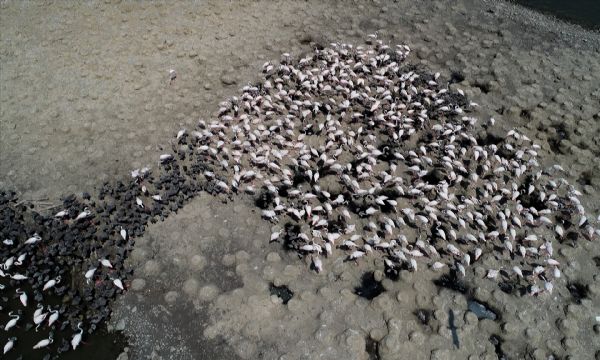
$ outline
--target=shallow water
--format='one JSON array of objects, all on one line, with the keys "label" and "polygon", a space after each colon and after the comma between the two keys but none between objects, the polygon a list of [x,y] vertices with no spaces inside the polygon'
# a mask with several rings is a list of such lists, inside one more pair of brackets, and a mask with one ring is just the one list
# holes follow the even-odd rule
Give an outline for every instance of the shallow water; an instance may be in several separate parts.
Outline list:
[{"label": "shallow water", "polygon": [[[60,325],[64,319],[58,319],[54,330],[48,330],[47,326],[41,326],[37,331],[31,324],[30,319],[35,308],[35,301],[30,301],[27,309],[23,309],[16,299],[9,299],[9,303],[2,303],[9,309],[18,309],[20,316],[16,326],[8,333],[4,331],[3,327],[10,318],[5,313],[0,313],[0,324],[2,324],[0,343],[3,347],[9,337],[16,337],[17,339],[12,350],[2,357],[2,359],[41,359],[47,354],[55,354],[52,358],[56,358],[57,350],[61,345],[63,341],[71,342],[72,331],[59,331]],[[59,355],[59,359],[72,360],[84,358],[90,360],[115,359],[127,344],[127,339],[123,333],[119,332],[108,333],[103,323],[101,330],[97,331],[91,336],[85,331],[81,343],[74,352],[69,344],[69,350]],[[38,341],[48,338],[51,332],[53,336],[53,342],[48,347],[41,349],[32,348]],[[52,299],[47,304],[57,305],[56,299]],[[42,324],[47,324],[47,318]]]},{"label": "shallow water", "polygon": [[585,28],[596,30],[600,30],[600,1],[596,0],[510,0],[516,3],[556,17],[560,19],[580,25]]}]

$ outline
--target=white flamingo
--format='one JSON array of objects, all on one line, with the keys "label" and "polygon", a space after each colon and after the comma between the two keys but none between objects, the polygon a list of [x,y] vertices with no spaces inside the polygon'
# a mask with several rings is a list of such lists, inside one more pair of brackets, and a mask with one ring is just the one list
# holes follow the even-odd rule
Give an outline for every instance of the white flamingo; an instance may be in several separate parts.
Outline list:
[{"label": "white flamingo", "polygon": [[55,217],[60,218],[64,217],[68,215],[68,210],[64,209],[66,210],[62,210],[55,214]]},{"label": "white flamingo", "polygon": [[4,354],[5,354],[13,348],[14,344],[17,339],[16,337],[10,337],[8,341],[4,346]]},{"label": "white flamingo", "polygon": [[28,245],[30,244],[34,244],[38,242],[42,239],[40,235],[36,233],[34,233],[34,235],[25,241],[24,244]]},{"label": "white flamingo", "polygon": [[52,326],[53,323],[58,319],[59,315],[59,311],[57,310],[51,310],[51,309],[49,306],[48,309],[51,314],[49,317],[48,322],[48,326]]},{"label": "white flamingo", "polygon": [[26,253],[24,253],[20,255],[19,256],[17,260],[14,264],[17,266],[19,266],[23,264],[21,263],[25,260],[26,256]]},{"label": "white flamingo", "polygon": [[79,213],[75,220],[76,221],[87,218],[90,214],[91,216],[91,212],[86,206],[83,211]]},{"label": "white flamingo", "polygon": [[71,341],[71,344],[74,351],[80,343],[82,339],[83,330],[81,327],[81,321],[77,326],[80,332],[74,335]]},{"label": "white flamingo", "polygon": [[113,267],[111,263],[108,259],[99,259],[99,261],[104,267],[111,268]]},{"label": "white flamingo", "polygon": [[89,282],[92,278],[93,277],[95,272],[98,269],[94,267],[85,272],[84,277],[85,277],[87,282],[89,283]]},{"label": "white flamingo", "polygon": [[37,316],[41,315],[42,311],[43,311],[44,307],[42,304],[38,304],[36,309],[33,315],[34,318],[39,317]]},{"label": "white flamingo", "polygon": [[59,275],[56,279],[52,279],[45,283],[44,288],[43,286],[43,291],[44,291],[55,286],[56,284],[60,283],[61,279],[61,278]]},{"label": "white flamingo", "polygon": [[51,334],[48,339],[44,339],[40,341],[35,345],[34,344],[33,349],[38,349],[43,348],[47,346],[53,342],[53,339]]},{"label": "white flamingo", "polygon": [[19,298],[22,304],[26,307],[27,305],[27,294],[23,291],[19,289],[21,288],[17,288],[16,291],[17,294],[20,294]]},{"label": "white flamingo", "polygon": [[117,278],[113,279],[113,281],[114,285],[116,286],[122,290],[124,290],[124,287],[121,280]]},{"label": "white flamingo", "polygon": [[37,333],[38,329],[41,324],[46,318],[48,314],[49,313],[42,313],[33,319],[35,325],[37,325],[36,327],[36,331]]},{"label": "white flamingo", "polygon": [[5,331],[9,331],[11,328],[15,326],[20,317],[19,315],[13,315],[12,311],[10,312],[9,313],[9,317],[12,317],[12,319],[8,321],[4,328]]},{"label": "white flamingo", "polygon": [[4,262],[3,266],[4,270],[9,270],[12,265],[14,264],[14,260],[15,260],[14,256],[12,256]]}]

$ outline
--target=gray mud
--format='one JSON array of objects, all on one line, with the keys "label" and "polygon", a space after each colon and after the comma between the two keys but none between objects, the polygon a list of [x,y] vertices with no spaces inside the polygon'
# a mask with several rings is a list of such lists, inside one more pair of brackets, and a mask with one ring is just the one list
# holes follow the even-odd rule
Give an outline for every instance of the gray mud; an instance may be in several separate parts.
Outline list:
[{"label": "gray mud", "polygon": [[[595,218],[600,211],[600,36],[503,2],[463,0],[455,1],[346,3],[342,2],[168,3],[64,3],[2,2],[0,10],[0,189],[14,189],[42,210],[56,204],[62,194],[92,190],[108,179],[127,177],[131,169],[154,164],[160,151],[181,127],[192,127],[200,117],[207,119],[219,108],[217,104],[257,77],[261,65],[287,51],[297,57],[316,46],[335,41],[361,44],[366,34],[376,32],[386,42],[409,45],[414,51],[409,59],[437,72],[480,105],[479,118],[496,117],[498,134],[515,127],[541,145],[540,158],[547,164],[561,164],[568,174],[567,179],[583,191],[582,203]],[[164,359],[303,359],[498,358],[562,358],[593,359],[599,356],[600,277],[598,273],[600,244],[582,241],[563,247],[556,258],[565,265],[563,275],[552,296],[538,297],[521,296],[484,278],[486,269],[495,266],[491,258],[464,281],[466,289],[438,279],[444,274],[431,271],[402,272],[391,279],[377,270],[384,268],[373,259],[358,263],[326,263],[327,272],[316,276],[301,259],[269,240],[271,229],[248,199],[225,203],[204,194],[164,222],[151,225],[128,261],[137,271],[127,293],[116,301],[111,328],[124,331],[130,338],[129,357]],[[385,291],[370,300],[357,295],[356,287],[371,289],[373,281]],[[286,287],[294,294],[285,305],[272,286]],[[169,85],[168,69],[176,69],[178,77]],[[364,283],[365,272],[374,272]]]}]

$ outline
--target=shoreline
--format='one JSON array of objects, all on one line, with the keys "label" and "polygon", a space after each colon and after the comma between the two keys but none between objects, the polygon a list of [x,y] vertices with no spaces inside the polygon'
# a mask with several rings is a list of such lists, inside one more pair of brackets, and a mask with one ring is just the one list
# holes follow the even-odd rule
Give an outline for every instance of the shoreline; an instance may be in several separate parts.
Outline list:
[{"label": "shoreline", "polygon": [[[567,15],[557,13],[557,9],[554,8],[554,4],[548,7],[540,6],[542,4],[537,4],[531,2],[514,0],[508,0],[515,4],[537,12],[554,19],[571,24],[579,26],[583,29],[591,31],[596,32],[600,31],[600,24],[596,23],[590,23],[591,18],[582,19],[580,14],[575,15],[571,12]],[[585,7],[584,8],[580,8],[574,11],[580,13],[583,11],[590,10]]]}]

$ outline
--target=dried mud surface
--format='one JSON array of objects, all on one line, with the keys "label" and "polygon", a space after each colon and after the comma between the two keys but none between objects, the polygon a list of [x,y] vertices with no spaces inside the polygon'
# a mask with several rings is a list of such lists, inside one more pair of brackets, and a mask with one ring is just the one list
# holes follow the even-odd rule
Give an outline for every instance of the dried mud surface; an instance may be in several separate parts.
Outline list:
[{"label": "dried mud surface", "polygon": [[[465,0],[454,2],[444,1],[379,3],[310,2],[194,3],[63,3],[3,2],[0,7],[0,189],[14,189],[42,210],[70,192],[94,191],[104,180],[127,177],[131,169],[152,165],[180,127],[192,127],[199,118],[209,119],[223,100],[257,78],[262,64],[286,51],[297,57],[315,47],[336,41],[360,44],[366,34],[377,32],[380,38],[393,44],[408,44],[414,51],[409,61],[421,63],[461,89],[480,106],[478,118],[496,117],[498,134],[516,127],[542,146],[539,157],[547,164],[561,164],[568,174],[567,179],[584,193],[583,204],[595,218],[600,213],[600,36],[505,3]],[[496,283],[476,276],[467,279],[464,289],[443,287],[449,281],[438,281],[442,273],[423,271],[388,278],[374,258],[358,264],[337,262],[324,273],[316,276],[301,259],[268,241],[271,229],[247,198],[225,203],[203,194],[167,220],[150,226],[127,262],[137,270],[127,293],[116,301],[111,327],[124,330],[132,344],[119,358],[192,359],[275,359],[350,358],[354,359],[447,358],[562,358],[593,359],[599,356],[600,279],[598,273],[600,245],[583,240],[558,252],[564,274],[553,295],[536,298],[505,293]],[[168,69],[176,69],[178,77],[169,85]],[[491,258],[475,275],[494,265]],[[370,300],[356,293],[376,295]]]}]

